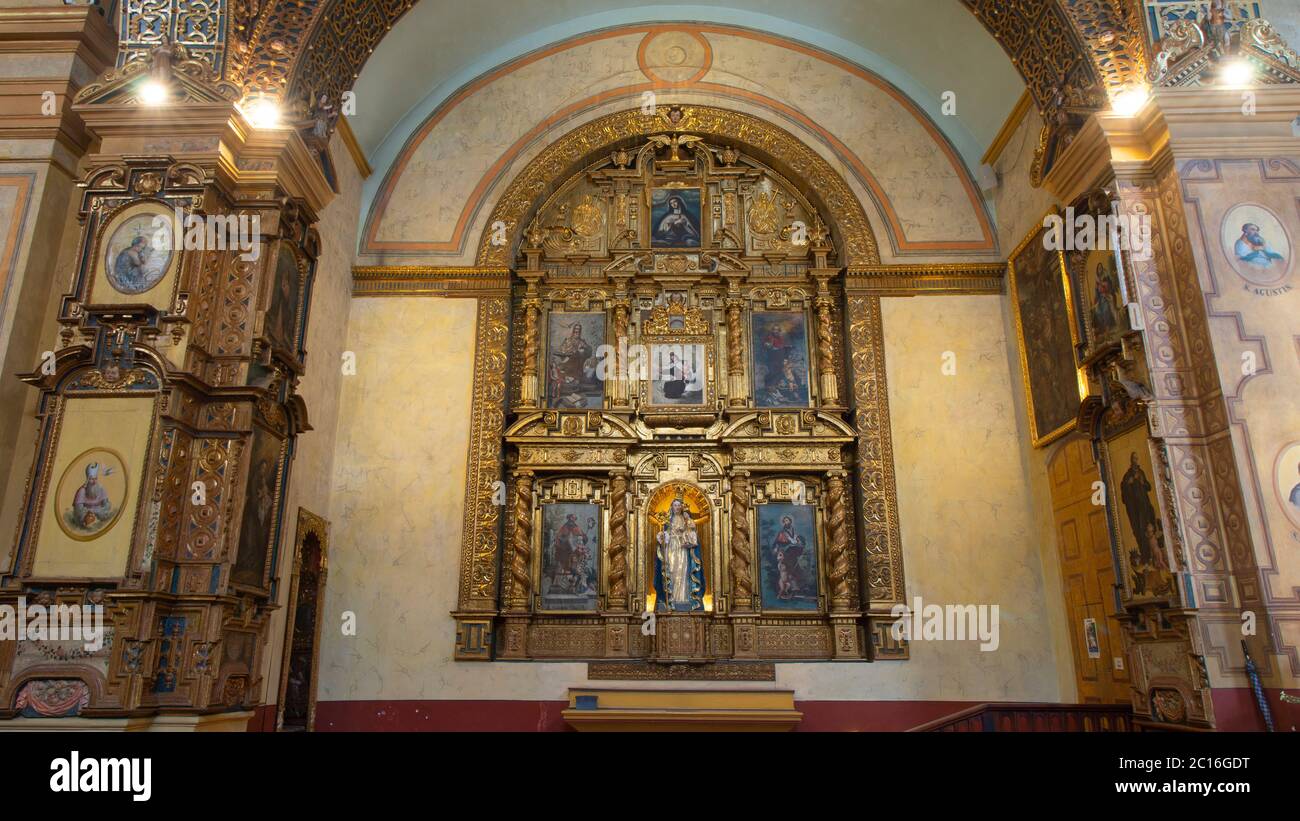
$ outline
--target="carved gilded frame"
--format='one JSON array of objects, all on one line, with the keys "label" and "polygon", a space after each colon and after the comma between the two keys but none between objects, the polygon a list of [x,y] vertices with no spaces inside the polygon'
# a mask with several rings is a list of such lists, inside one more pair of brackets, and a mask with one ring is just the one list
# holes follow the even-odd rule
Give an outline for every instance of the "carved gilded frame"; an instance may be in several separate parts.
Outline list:
[{"label": "carved gilded frame", "polygon": [[[537,614],[549,616],[566,614],[592,616],[606,608],[608,593],[607,571],[609,564],[608,555],[610,535],[609,488],[607,479],[591,477],[566,475],[539,479],[534,497],[532,535],[533,544],[532,583],[532,611]],[[595,552],[597,588],[595,607],[588,609],[552,609],[543,607],[542,578],[545,538],[544,518],[546,505],[557,503],[589,503],[598,507],[600,520],[597,524],[601,540],[599,550]]]},{"label": "carved gilded frame", "polygon": [[[781,614],[804,617],[829,613],[829,595],[830,583],[827,571],[827,550],[829,543],[827,537],[824,482],[822,478],[805,475],[777,475],[754,480],[750,526],[753,534],[753,556],[755,572],[755,597],[760,604],[760,614]],[[818,601],[816,610],[785,609],[762,607],[763,548],[758,525],[760,507],[773,503],[788,503],[811,506],[814,514],[813,518],[816,564],[814,569],[817,582]]]},{"label": "carved gilded frame", "polygon": [[[1018,297],[1016,262],[1027,248],[1047,230],[1043,224],[1046,218],[1058,212],[1053,208],[1044,213],[1007,258],[1009,296],[1014,317],[1020,366],[1032,446],[1036,448],[1045,446],[1075,430],[1077,426],[1077,416],[1049,431],[1038,431],[1033,387],[1030,381],[1029,360]],[[1085,379],[1078,366],[1077,350],[1080,343],[1074,296],[1064,251],[1059,249],[1054,252],[1059,279],[1062,287],[1067,316],[1065,318],[1071,342],[1071,360],[1074,370],[1077,392],[1080,385],[1086,385]],[[1069,230],[1069,225],[1062,230]]]},{"label": "carved gilded frame", "polygon": [[316,535],[320,553],[320,578],[317,592],[311,675],[308,687],[308,708],[307,729],[310,733],[314,729],[319,673],[319,659],[326,584],[328,575],[329,533],[329,522],[304,508],[299,507],[294,544],[292,571],[286,607],[285,635],[281,655],[281,671],[278,692],[276,718],[276,730],[281,730],[283,723],[293,637],[296,619],[296,601],[299,589],[303,548],[308,535]]}]

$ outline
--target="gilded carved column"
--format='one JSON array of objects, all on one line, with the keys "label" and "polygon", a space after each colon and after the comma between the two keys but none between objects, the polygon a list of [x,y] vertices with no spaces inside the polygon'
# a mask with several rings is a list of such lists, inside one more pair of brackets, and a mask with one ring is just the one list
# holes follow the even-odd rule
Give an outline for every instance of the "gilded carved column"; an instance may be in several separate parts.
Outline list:
[{"label": "gilded carved column", "polygon": [[832,269],[818,269],[810,272],[817,282],[817,293],[814,303],[816,319],[817,352],[821,400],[824,405],[838,405],[838,394],[834,339],[835,332],[832,308],[832,300],[828,285],[828,279],[837,272]]},{"label": "gilded carved column", "polygon": [[744,340],[742,322],[742,311],[744,304],[742,299],[735,297],[727,301],[726,313],[728,357],[729,391],[729,403],[733,406],[742,406],[746,405],[747,383],[744,363],[745,357]]},{"label": "gilded carved column", "polygon": [[532,501],[534,474],[530,471],[522,470],[515,473],[512,512],[512,538],[509,563],[509,591],[505,608],[509,611],[528,611],[531,591],[532,533]]},{"label": "gilded carved column", "polygon": [[747,473],[737,472],[731,480],[730,543],[729,569],[731,580],[731,612],[751,612],[753,607],[752,541],[749,515],[751,507],[751,481]]},{"label": "gilded carved column", "polygon": [[625,297],[615,299],[614,306],[614,329],[615,335],[614,344],[616,360],[615,376],[612,382],[612,404],[618,408],[628,404],[628,380],[627,376],[628,360],[627,348],[629,331],[630,301]]},{"label": "gilded carved column", "polygon": [[539,403],[538,352],[539,343],[538,336],[538,323],[540,311],[540,301],[531,297],[524,301],[523,358],[521,370],[520,400],[522,405],[535,408]]},{"label": "gilded carved column", "polygon": [[610,500],[609,504],[610,532],[608,551],[609,570],[608,577],[608,595],[607,601],[609,610],[626,610],[628,606],[627,567],[628,536],[627,505],[628,477],[626,471],[612,473],[610,480]]},{"label": "gilded carved column", "polygon": [[827,523],[829,542],[831,597],[831,611],[858,610],[858,591],[857,576],[852,548],[848,533],[848,506],[846,496],[845,473],[836,471],[829,474],[826,481],[827,493]]}]

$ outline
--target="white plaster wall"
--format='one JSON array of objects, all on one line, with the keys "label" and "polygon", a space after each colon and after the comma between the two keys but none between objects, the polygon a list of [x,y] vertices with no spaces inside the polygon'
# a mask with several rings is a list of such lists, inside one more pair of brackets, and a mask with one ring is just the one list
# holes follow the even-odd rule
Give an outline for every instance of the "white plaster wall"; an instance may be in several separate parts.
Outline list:
[{"label": "white plaster wall", "polygon": [[[287,490],[284,520],[279,551],[279,604],[287,605],[298,511],[300,507],[330,520],[330,491],[335,438],[339,422],[338,399],[343,378],[341,365],[351,304],[351,263],[358,222],[362,178],[337,132],[330,143],[338,178],[339,194],[322,210],[317,227],[321,238],[321,251],[315,277],[305,344],[307,367],[299,386],[313,430],[300,434]],[[272,614],[269,638],[263,661],[264,683],[264,704],[277,702],[286,615],[292,608],[283,606]]]}]

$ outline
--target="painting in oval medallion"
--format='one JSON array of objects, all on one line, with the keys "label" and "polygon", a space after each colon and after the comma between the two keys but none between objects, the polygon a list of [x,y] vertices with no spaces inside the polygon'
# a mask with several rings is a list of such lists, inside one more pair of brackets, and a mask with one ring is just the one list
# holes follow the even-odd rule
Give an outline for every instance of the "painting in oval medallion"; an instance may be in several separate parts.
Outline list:
[{"label": "painting in oval medallion", "polygon": [[1292,442],[1282,450],[1277,459],[1274,474],[1279,501],[1290,523],[1300,529],[1300,442]]},{"label": "painting in oval medallion", "polygon": [[127,498],[128,479],[122,459],[115,451],[99,447],[89,449],[73,459],[60,478],[55,495],[59,524],[64,533],[74,540],[87,541],[97,538],[107,532],[118,520]]},{"label": "painting in oval medallion", "polygon": [[[175,254],[170,218],[151,208],[130,213],[115,221],[106,230],[106,238],[103,245],[103,261],[108,282],[119,293],[130,295],[142,294],[154,288],[168,272]],[[165,226],[160,226],[155,222],[161,215],[167,222]]]},{"label": "painting in oval medallion", "polygon": [[1238,275],[1252,284],[1259,286],[1271,286],[1279,283],[1290,273],[1292,253],[1290,239],[1280,220],[1266,207],[1251,203],[1243,203],[1231,208],[1225,216],[1221,231],[1223,252]]}]

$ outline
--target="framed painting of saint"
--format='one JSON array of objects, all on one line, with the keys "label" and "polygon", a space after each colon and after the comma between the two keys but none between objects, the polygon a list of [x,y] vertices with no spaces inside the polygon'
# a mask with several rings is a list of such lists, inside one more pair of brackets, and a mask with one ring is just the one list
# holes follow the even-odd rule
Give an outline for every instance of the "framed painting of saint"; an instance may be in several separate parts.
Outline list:
[{"label": "framed painting of saint", "polygon": [[264,428],[254,426],[247,488],[244,500],[236,558],[230,577],[236,584],[257,588],[264,587],[269,552],[278,532],[278,510],[281,472],[286,448],[284,442]]},{"label": "framed painting of saint", "polygon": [[550,312],[548,320],[545,368],[547,406],[553,408],[602,408],[604,395],[604,384],[600,377],[598,349],[605,344],[606,316],[600,312]]},{"label": "framed painting of saint", "polygon": [[1106,469],[1106,490],[1112,529],[1118,544],[1125,590],[1130,599],[1167,599],[1175,594],[1164,521],[1156,488],[1160,480],[1152,462],[1152,446],[1144,421],[1104,437],[1102,450]]},{"label": "framed painting of saint", "polygon": [[541,609],[556,611],[590,611],[598,608],[599,563],[601,554],[601,506],[586,502],[553,502],[541,505],[542,531],[541,566],[539,585]]},{"label": "framed painting of saint", "polygon": [[1076,302],[1083,343],[1083,354],[1080,361],[1087,362],[1098,353],[1119,343],[1122,335],[1128,328],[1126,289],[1123,282],[1116,251],[1112,249],[1099,250],[1067,252],[1067,265],[1077,292]]},{"label": "framed painting of saint", "polygon": [[117,452],[107,448],[97,447],[86,451],[78,456],[68,465],[58,483],[55,497],[59,512],[58,522],[65,534],[76,541],[90,541],[108,531],[117,521],[128,499],[129,486],[126,469],[122,458]]},{"label": "framed painting of saint", "polygon": [[100,232],[95,260],[95,272],[88,301],[102,304],[147,303],[163,309],[169,308],[178,282],[181,253],[173,209],[165,203],[151,200],[132,204],[114,213]]},{"label": "framed painting of saint", "polygon": [[281,243],[278,250],[271,295],[264,326],[264,333],[275,344],[297,358],[297,331],[300,296],[303,275],[295,254],[286,243]]},{"label": "framed painting of saint", "polygon": [[705,404],[706,352],[704,343],[657,343],[649,346],[651,365],[650,397],[652,406],[701,406]]},{"label": "framed painting of saint", "polygon": [[759,555],[761,606],[764,611],[815,611],[819,609],[819,570],[815,510],[813,505],[774,501],[755,506],[757,518],[757,542]]},{"label": "framed painting of saint", "polygon": [[1075,350],[1078,338],[1062,251],[1048,248],[1047,231],[1041,226],[1028,236],[1012,254],[1009,261],[1009,277],[1033,447],[1043,446],[1063,436],[1074,428],[1081,400]]},{"label": "framed painting of saint", "polygon": [[651,225],[651,248],[700,248],[702,244],[701,188],[665,188],[652,190],[650,211]]},{"label": "framed painting of saint", "polygon": [[788,311],[753,311],[751,319],[753,392],[755,408],[808,407],[810,400],[810,380],[806,315],[802,312]]}]

